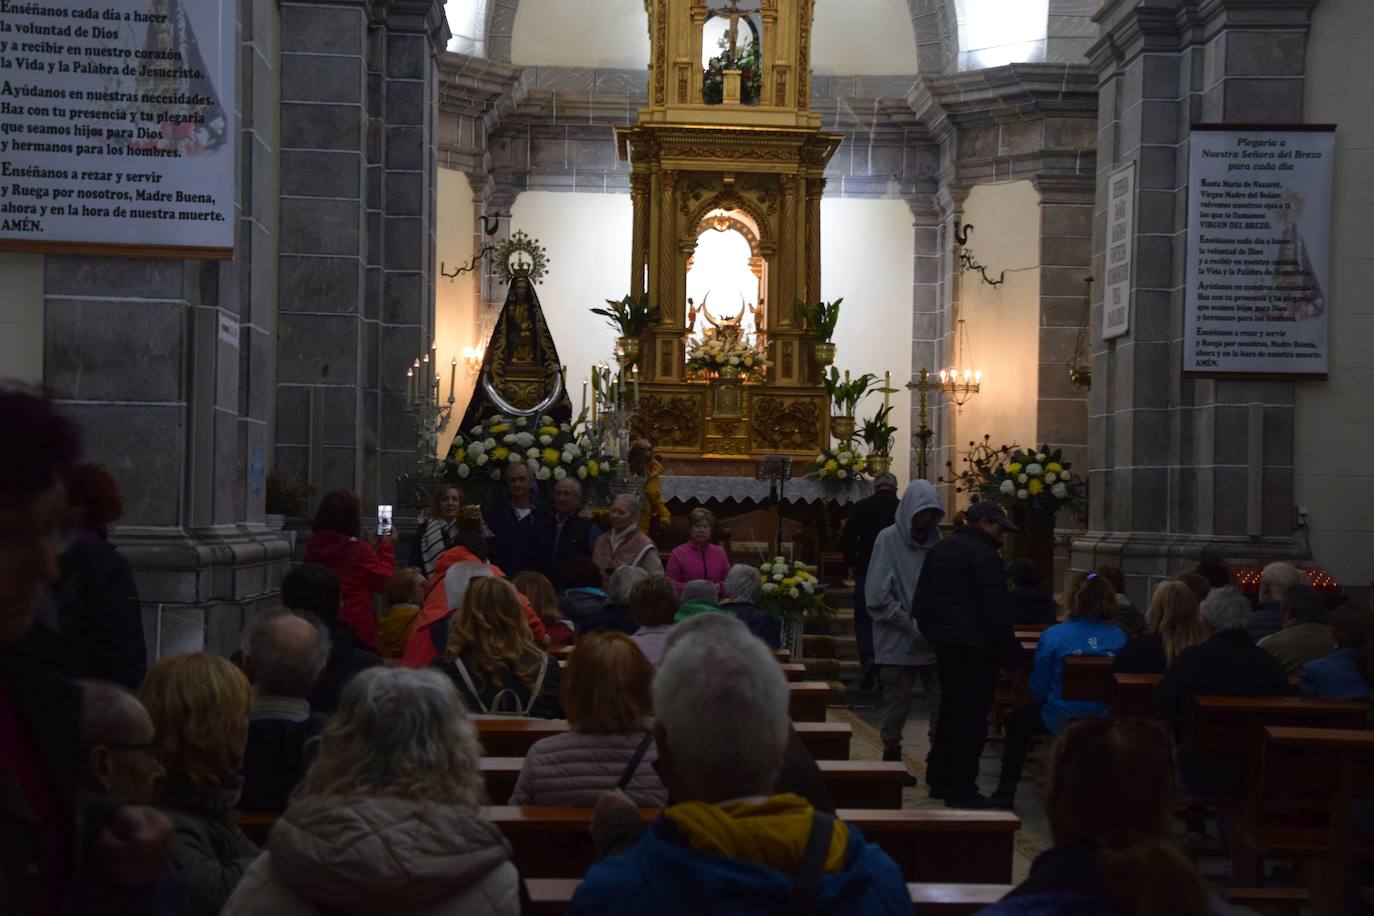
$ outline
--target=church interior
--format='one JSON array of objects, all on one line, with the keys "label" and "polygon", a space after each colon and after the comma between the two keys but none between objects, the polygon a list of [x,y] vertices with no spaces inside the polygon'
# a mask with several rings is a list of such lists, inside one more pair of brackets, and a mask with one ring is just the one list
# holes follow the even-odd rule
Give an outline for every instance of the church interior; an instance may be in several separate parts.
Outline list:
[{"label": "church interior", "polygon": [[[690,587],[709,579],[708,611],[731,607],[730,575],[744,565],[787,681],[791,735],[819,765],[839,817],[894,860],[917,913],[1193,912],[1149,883],[1201,887],[1202,913],[1374,913],[1374,743],[1367,728],[1374,661],[1373,307],[1358,291],[1374,279],[1374,3],[1352,0],[106,0],[102,50],[32,46],[37,76],[4,55],[6,37],[91,35],[62,8],[0,9],[0,71],[24,86],[1,114],[0,267],[0,388],[38,398],[80,434],[82,460],[102,467],[121,509],[92,536],[117,548],[147,669],[184,656],[245,659],[262,622],[290,603],[290,576],[320,560],[337,494],[372,565],[353,636],[397,669],[453,663],[464,605],[442,560],[456,548],[486,576],[544,574],[571,634],[582,624],[569,593],[594,591],[606,607],[634,605],[619,571],[673,580],[685,614]],[[1161,726],[1173,802],[1157,872],[1072,911],[1049,876],[1073,818],[1056,773],[1073,773],[1071,735],[1103,761],[1141,735],[1074,730],[1077,717]],[[531,743],[568,730],[573,666],[565,669],[562,715],[477,718],[489,814],[531,901],[470,912],[645,912],[644,903],[593,896],[584,813],[522,819]],[[993,620],[973,635],[938,635],[946,541],[968,548],[950,591]],[[109,126],[116,115],[46,107],[95,101],[95,79],[167,101],[154,116],[129,102],[130,139]],[[1246,632],[1244,650],[1284,669],[1271,691],[1233,654],[1202,662],[1203,648]],[[68,599],[66,567],[36,619],[72,640],[52,606]],[[265,845],[278,813],[240,814],[241,837]],[[1354,692],[1322,692],[1326,657],[1344,659]],[[412,609],[394,656],[377,647],[399,605]],[[75,122],[90,146],[52,144],[54,117]],[[426,588],[398,604],[389,585],[408,566]],[[948,748],[976,739],[967,791]],[[195,913],[257,913],[241,891]],[[889,912],[859,897],[810,912]],[[576,648],[539,645],[556,674]]]}]

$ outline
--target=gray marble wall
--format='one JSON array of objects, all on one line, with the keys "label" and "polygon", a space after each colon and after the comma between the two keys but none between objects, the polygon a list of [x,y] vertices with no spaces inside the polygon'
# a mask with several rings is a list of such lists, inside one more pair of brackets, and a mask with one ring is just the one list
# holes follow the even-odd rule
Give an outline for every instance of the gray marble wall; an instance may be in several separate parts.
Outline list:
[{"label": "gray marble wall", "polygon": [[[1185,379],[1180,372],[1187,245],[1186,212],[1189,124],[1197,122],[1266,123],[1301,122],[1305,46],[1310,2],[1266,4],[1262,32],[1245,11],[1227,4],[1210,5],[1198,27],[1179,31],[1170,3],[1120,3],[1106,11],[1093,59],[1100,85],[1094,262],[1100,275],[1105,249],[1107,177],[1125,161],[1138,164],[1131,332],[1114,340],[1101,340],[1101,289],[1093,291],[1093,385],[1090,402],[1091,513],[1089,534],[1073,546],[1075,566],[1117,561],[1127,571],[1131,599],[1143,603],[1152,579],[1196,563],[1199,557],[1270,559],[1304,554],[1293,535],[1293,382]],[[1257,515],[1247,512],[1247,487],[1251,473],[1259,473],[1263,496]],[[1252,421],[1262,424],[1260,454],[1248,450]],[[1194,6],[1178,0],[1180,18]]]}]

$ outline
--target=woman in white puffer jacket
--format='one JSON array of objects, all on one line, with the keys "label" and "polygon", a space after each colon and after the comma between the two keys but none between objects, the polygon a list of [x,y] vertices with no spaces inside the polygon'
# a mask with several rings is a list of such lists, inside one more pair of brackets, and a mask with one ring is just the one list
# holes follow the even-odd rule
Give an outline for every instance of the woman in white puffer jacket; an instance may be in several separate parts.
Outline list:
[{"label": "woman in white puffer jacket", "polygon": [[599,794],[623,784],[624,791],[638,806],[661,807],[667,803],[667,793],[652,765],[657,756],[652,739],[650,686],[654,670],[636,644],[621,632],[603,631],[578,639],[564,671],[561,692],[562,705],[572,728],[569,732],[542,739],[530,746],[510,800],[511,805],[595,805]]},{"label": "woman in white puffer jacket", "polygon": [[478,815],[486,794],[479,764],[481,751],[476,732],[452,683],[438,671],[376,666],[357,675],[344,690],[339,712],[322,734],[319,755],[288,809],[273,827],[265,852],[254,862],[223,909],[221,916],[320,916],[336,913],[418,916],[516,916],[520,913],[519,881],[509,845],[496,827]]}]

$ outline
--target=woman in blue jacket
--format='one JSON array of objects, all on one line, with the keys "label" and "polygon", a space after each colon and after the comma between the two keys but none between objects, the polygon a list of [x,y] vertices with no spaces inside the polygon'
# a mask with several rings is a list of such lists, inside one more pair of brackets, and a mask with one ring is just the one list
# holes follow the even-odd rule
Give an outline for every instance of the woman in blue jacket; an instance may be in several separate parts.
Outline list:
[{"label": "woman in blue jacket", "polygon": [[1374,653],[1370,652],[1369,640],[1374,639],[1374,610],[1348,602],[1333,613],[1330,619],[1335,651],[1325,657],[1307,662],[1301,673],[1302,696],[1310,698],[1365,700],[1372,696],[1370,675],[1374,675]]},{"label": "woman in blue jacket", "polygon": [[1094,701],[1070,701],[1063,698],[1064,659],[1069,656],[1114,655],[1125,643],[1125,633],[1111,621],[1117,611],[1116,592],[1104,577],[1090,572],[1069,597],[1068,620],[1045,631],[1038,642],[1029,687],[1032,701],[1018,708],[1008,719],[999,787],[993,797],[995,806],[1012,809],[1030,741],[1036,736],[1062,733],[1068,719],[1074,717],[1100,717],[1106,715],[1106,706]]}]

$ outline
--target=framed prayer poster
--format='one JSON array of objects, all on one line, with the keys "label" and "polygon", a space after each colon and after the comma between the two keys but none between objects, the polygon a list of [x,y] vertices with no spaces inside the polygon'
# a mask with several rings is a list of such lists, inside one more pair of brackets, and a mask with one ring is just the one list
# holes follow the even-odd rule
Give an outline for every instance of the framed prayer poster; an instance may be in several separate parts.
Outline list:
[{"label": "framed prayer poster", "polygon": [[0,250],[163,257],[229,259],[234,254],[236,31],[235,0],[0,0]]},{"label": "framed prayer poster", "polygon": [[1194,124],[1190,138],[1187,265],[1183,359],[1184,375],[1200,377],[1326,377],[1328,362],[1328,308],[1330,304],[1329,234],[1335,141],[1334,125],[1259,126]]}]

